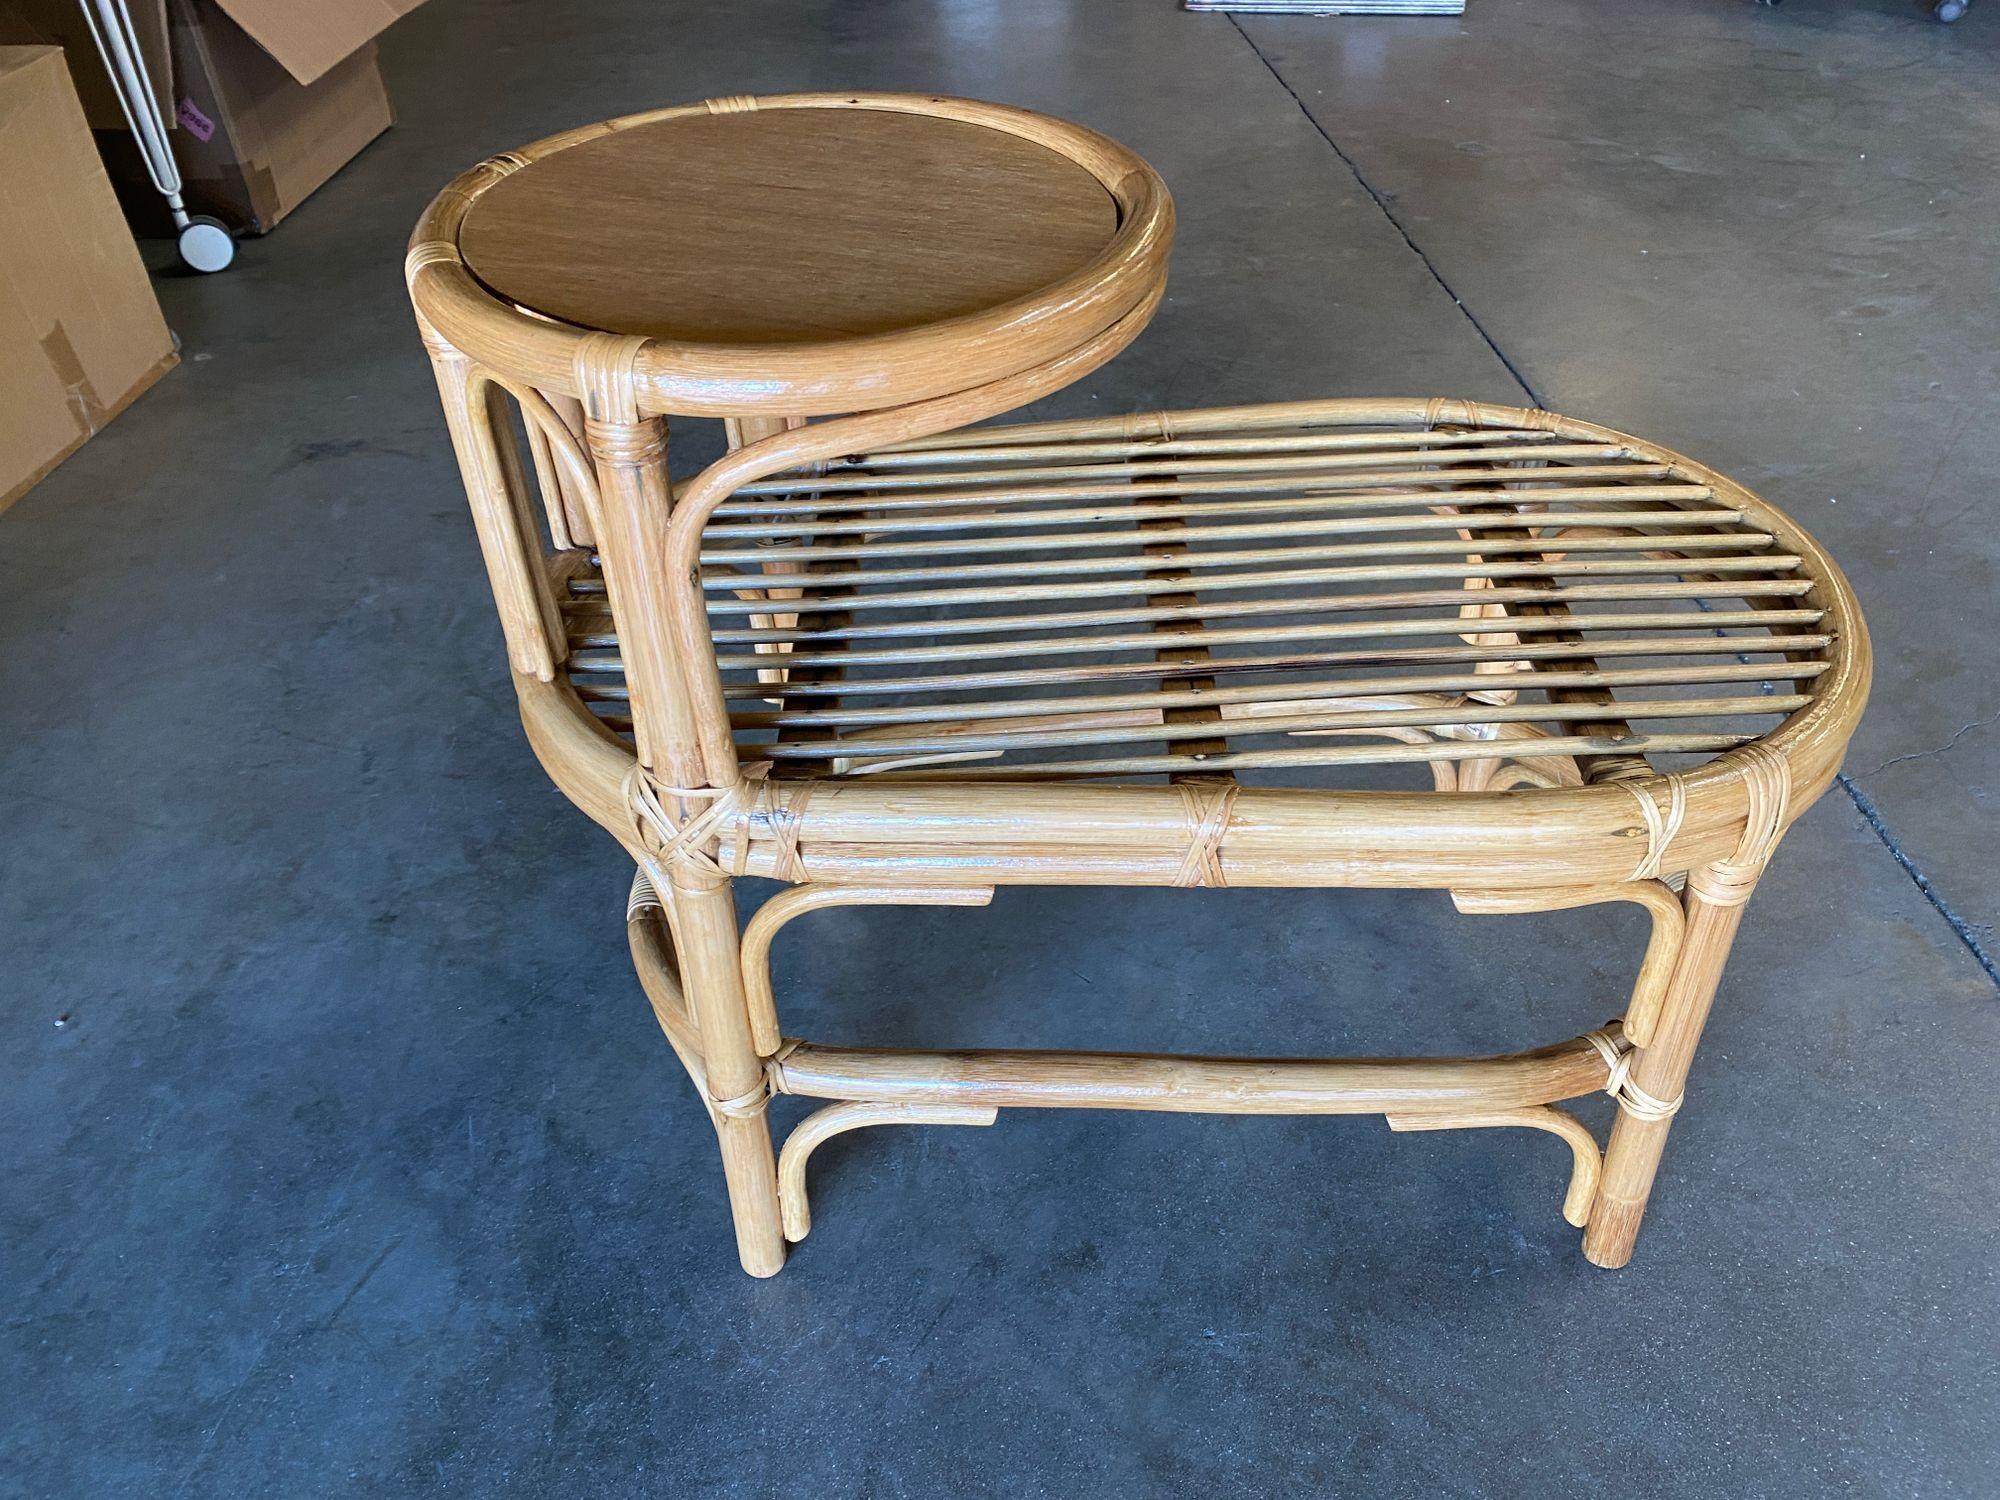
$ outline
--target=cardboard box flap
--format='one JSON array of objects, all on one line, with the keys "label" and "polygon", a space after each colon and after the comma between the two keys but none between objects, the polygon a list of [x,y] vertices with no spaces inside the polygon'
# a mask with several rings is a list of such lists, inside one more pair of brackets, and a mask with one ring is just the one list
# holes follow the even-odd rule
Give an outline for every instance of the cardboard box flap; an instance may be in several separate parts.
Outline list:
[{"label": "cardboard box flap", "polygon": [[396,21],[420,6],[424,0],[288,0],[215,0],[219,7],[302,84],[311,84]]}]

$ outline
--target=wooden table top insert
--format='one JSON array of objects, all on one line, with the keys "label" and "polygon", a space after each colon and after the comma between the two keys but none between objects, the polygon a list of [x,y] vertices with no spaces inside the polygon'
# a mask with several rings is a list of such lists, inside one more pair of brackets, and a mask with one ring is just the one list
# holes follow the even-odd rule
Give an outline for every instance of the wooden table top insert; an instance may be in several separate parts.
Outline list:
[{"label": "wooden table top insert", "polygon": [[479,197],[460,230],[461,249],[471,270],[496,293],[531,310],[579,326],[682,343],[742,345],[819,342],[920,327],[1008,303],[1069,276],[1100,253],[1118,229],[1118,205],[1090,173],[1056,151],[1000,130],[943,118],[879,110],[810,108],[670,118],[587,140],[520,168]]}]

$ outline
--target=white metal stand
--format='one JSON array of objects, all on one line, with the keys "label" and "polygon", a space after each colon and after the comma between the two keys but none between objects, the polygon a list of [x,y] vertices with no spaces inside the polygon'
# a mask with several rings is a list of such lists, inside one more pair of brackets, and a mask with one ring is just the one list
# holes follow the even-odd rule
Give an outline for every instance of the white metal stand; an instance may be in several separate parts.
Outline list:
[{"label": "white metal stand", "polygon": [[219,219],[187,213],[181,197],[182,180],[125,0],[79,0],[90,29],[155,187],[165,196],[178,232],[178,251],[183,262],[196,272],[217,272],[232,264],[235,240]]}]

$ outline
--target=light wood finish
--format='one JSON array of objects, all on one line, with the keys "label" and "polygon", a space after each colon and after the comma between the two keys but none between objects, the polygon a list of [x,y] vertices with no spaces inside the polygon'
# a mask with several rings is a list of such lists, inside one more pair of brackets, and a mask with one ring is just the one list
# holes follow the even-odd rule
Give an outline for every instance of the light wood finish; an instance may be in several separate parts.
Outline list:
[{"label": "light wood finish", "polygon": [[988,1126],[997,1122],[998,1110],[992,1107],[892,1103],[875,1101],[857,1101],[833,1105],[814,1112],[792,1130],[785,1142],[779,1165],[781,1203],[785,1238],[796,1244],[810,1233],[811,1222],[805,1170],[811,1153],[831,1136],[867,1126],[895,1123]]},{"label": "light wood finish", "polygon": [[1559,1136],[1572,1148],[1572,1172],[1561,1210],[1566,1221],[1578,1228],[1586,1227],[1601,1177],[1601,1158],[1597,1143],[1585,1125],[1571,1115],[1547,1105],[1534,1105],[1511,1109],[1480,1109],[1386,1114],[1386,1122],[1392,1131],[1407,1132],[1508,1127],[1529,1127]]},{"label": "light wood finish", "polygon": [[[645,341],[632,372],[639,408],[648,415],[805,416],[876,409],[969,390],[1059,358],[1158,294],[1172,237],[1172,202],[1156,175],[1129,152],[1091,131],[1003,105],[900,94],[804,94],[753,99],[719,99],[586,126],[492,158],[463,174],[433,201],[414,233],[406,268],[419,309],[450,345],[484,367],[511,372],[538,390],[580,398],[572,363],[580,329],[496,295],[468,268],[461,232],[480,199],[514,173],[611,135],[697,118],[737,127],[766,112],[805,111],[820,125],[841,112],[914,116],[939,140],[965,141],[961,126],[1001,136],[972,166],[967,180],[989,194],[1026,180],[1036,218],[1070,224],[1068,257],[1088,234],[1062,206],[1075,184],[1056,165],[997,175],[990,164],[1032,147],[1060,156],[1094,179],[1115,206],[1116,228],[1083,264],[1029,293],[926,325],[781,343],[654,338]],[[681,182],[677,201],[661,205],[709,222],[742,211],[732,183],[708,180]],[[912,199],[901,222],[910,254],[925,255],[928,205]],[[683,273],[711,282],[728,277],[749,246]],[[628,266],[627,298],[643,298],[644,267]],[[832,304],[863,300],[822,281],[817,288]],[[958,281],[969,301],[975,280],[991,288],[990,273]],[[871,196],[871,216],[894,208],[878,194]],[[965,244],[963,225],[952,225],[952,243]]]},{"label": "light wood finish", "polygon": [[[751,1041],[738,966],[738,934],[733,905],[727,885],[677,884],[668,896],[675,914],[674,929],[690,1011],[701,1041],[707,1088],[705,1099],[718,1136],[742,1265],[753,1275],[773,1275],[783,1264],[783,1250],[772,1144],[763,1105],[764,1066]],[[674,865],[670,873],[685,876],[685,871]]]},{"label": "light wood finish", "polygon": [[741,946],[741,965],[753,1039],[761,1055],[775,1054],[782,1043],[769,967],[770,945],[783,926],[807,912],[838,906],[877,905],[928,905],[983,906],[992,901],[993,887],[890,887],[801,885],[769,898],[746,926]]},{"label": "light wood finish", "polygon": [[705,1108],[710,1098],[700,1035],[681,986],[674,944],[663,903],[642,872],[636,878],[627,913],[628,940],[638,978],[664,1034],[688,1073]]},{"label": "light wood finish", "polygon": [[1650,935],[1622,1022],[1624,1034],[1640,1047],[1651,1046],[1654,1031],[1683,942],[1685,926],[1681,895],[1658,879],[1635,879],[1616,883],[1545,890],[1452,891],[1453,902],[1462,913],[1484,914],[1566,910],[1609,902],[1626,902],[1642,906],[1652,919]]},{"label": "light wood finish", "polygon": [[550,580],[540,557],[511,432],[496,423],[491,385],[472,371],[467,361],[432,337],[433,367],[513,669],[542,681],[549,680],[566,652],[565,630],[556,610]]},{"label": "light wood finish", "polygon": [[[1744,909],[1741,902],[1717,904],[1699,872],[1691,876],[1686,894],[1687,926],[1652,1042],[1639,1054],[1634,1080],[1656,1098],[1679,1099]],[[1605,1166],[1584,1239],[1584,1253],[1593,1263],[1612,1269],[1629,1263],[1671,1123],[1670,1119],[1639,1119],[1621,1111],[1614,1123],[1605,1156]]]},{"label": "light wood finish", "polygon": [[1184,1113],[1267,1114],[1357,1114],[1523,1108],[1587,1094],[1603,1086],[1606,1069],[1596,1052],[1578,1039],[1528,1053],[1486,1058],[1363,1059],[1221,1058],[1139,1054],[991,1050],[942,1053],[792,1044],[774,1066],[782,1092],[826,1099],[1005,1107],[1123,1109]]},{"label": "light wood finish", "polygon": [[[1165,189],[1137,157],[1087,131],[1000,106],[891,94],[715,100],[574,131],[482,164],[442,193],[417,228],[407,271],[503,623],[524,727],[556,784],[639,863],[627,932],[642,986],[716,1127],[743,1266],[767,1276],[807,1228],[806,1159],[831,1134],[876,1123],[989,1123],[1000,1109],[1054,1107],[1382,1116],[1398,1131],[1530,1127],[1562,1137],[1573,1153],[1565,1213],[1599,1265],[1628,1259],[1741,910],[1783,831],[1833,779],[1867,694],[1871,650],[1839,568],[1785,515],[1712,469],[1638,438],[1550,413],[1439,398],[1313,401],[1011,426],[980,425],[1087,375],[1140,333],[1161,302],[1173,214]],[[787,1038],[769,975],[770,943],[798,915],[832,905],[983,903],[1019,883],[1444,889],[1466,913],[1551,912],[1616,900],[1644,907],[1652,927],[1622,1022],[1532,1051],[1488,1058],[1213,1058],[1033,1051],[892,1051]],[[729,451],[678,486],[667,477],[667,415],[724,417]],[[766,1112],[779,1093],[833,1100],[773,1154]],[[1607,1150],[1558,1103],[1602,1089],[1619,1104]],[[745,874],[787,882],[739,935],[732,884]],[[1408,779],[1399,791],[1343,785],[1354,767]]]},{"label": "light wood finish", "polygon": [[503,298],[573,325],[687,344],[758,345],[818,342],[923,328],[1028,297],[1080,271],[1108,246],[1118,227],[1117,202],[1089,171],[1035,140],[953,119],[873,108],[768,109],[744,115],[674,114],[597,137],[529,163],[484,193],[463,222],[459,242],[471,272]]}]

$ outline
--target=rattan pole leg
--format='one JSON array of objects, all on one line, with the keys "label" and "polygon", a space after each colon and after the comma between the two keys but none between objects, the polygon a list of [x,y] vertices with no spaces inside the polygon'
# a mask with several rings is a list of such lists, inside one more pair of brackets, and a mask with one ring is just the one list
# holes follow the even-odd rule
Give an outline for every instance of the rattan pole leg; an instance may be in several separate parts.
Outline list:
[{"label": "rattan pole leg", "polygon": [[717,1133],[742,1267],[752,1276],[767,1277],[782,1269],[784,1253],[775,1159],[766,1114],[769,1092],[764,1063],[753,1047],[738,953],[738,931],[730,883],[695,870],[685,884],[677,877],[674,892],[683,986],[702,1040],[709,1109]]},{"label": "rattan pole leg", "polygon": [[[804,419],[781,417],[749,416],[723,419],[727,443],[730,451],[804,426]],[[759,565],[765,573],[786,573],[798,570],[799,562],[795,554],[803,549],[798,539],[771,539],[765,544],[771,558]],[[798,627],[799,614],[775,612],[750,616],[752,627],[788,630]],[[739,591],[739,597],[751,600],[797,599],[805,590],[794,587]],[[786,681],[789,672],[782,666],[758,669],[759,681],[780,684]],[[761,643],[754,648],[758,653],[782,656],[791,650],[787,643]]]},{"label": "rattan pole leg", "polygon": [[[1689,880],[1686,902],[1686,928],[1678,959],[1663,1000],[1650,1045],[1638,1051],[1629,1077],[1650,1099],[1678,1101],[1741,918],[1747,890],[1740,884],[1718,891],[1697,871]],[[1598,1266],[1618,1269],[1629,1262],[1672,1122],[1671,1117],[1646,1117],[1621,1106],[1606,1151],[1602,1174],[1584,1238],[1584,1256]],[[1732,899],[1713,900],[1717,893]]]},{"label": "rattan pole leg", "polygon": [[513,478],[498,446],[499,431],[469,361],[423,324],[424,336],[514,670],[544,681],[552,680],[556,665],[566,653],[557,644],[564,639],[561,621],[549,589],[533,528],[526,514],[524,490],[509,485]]}]

